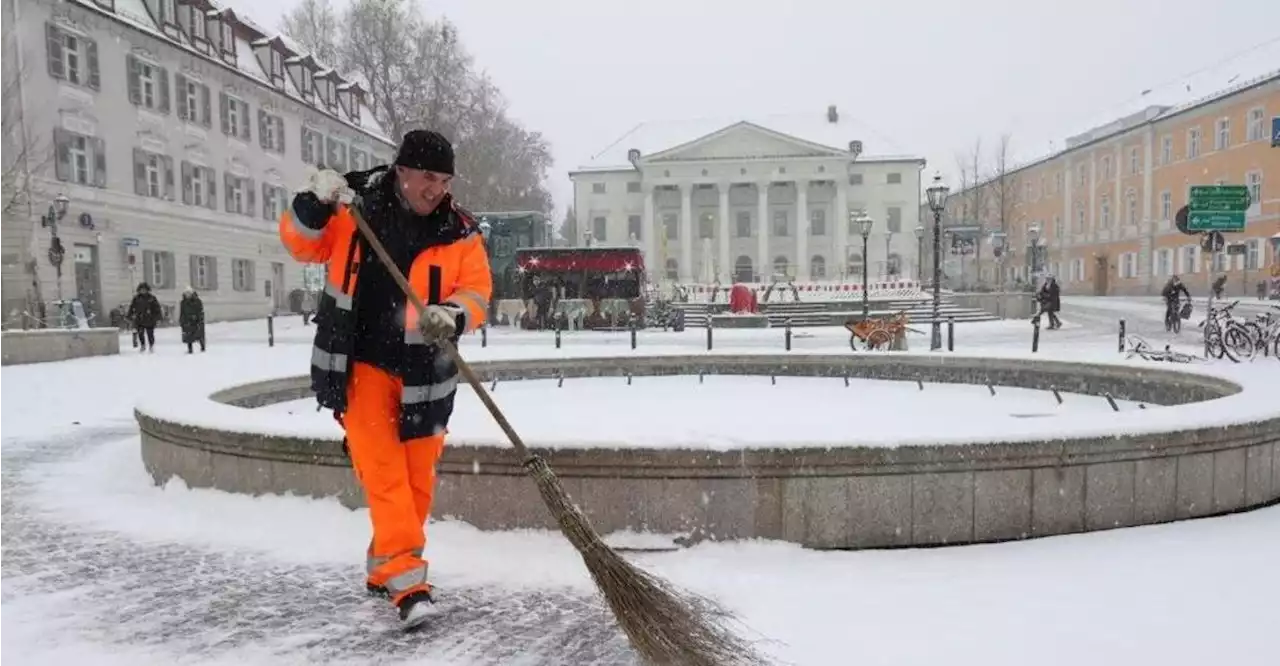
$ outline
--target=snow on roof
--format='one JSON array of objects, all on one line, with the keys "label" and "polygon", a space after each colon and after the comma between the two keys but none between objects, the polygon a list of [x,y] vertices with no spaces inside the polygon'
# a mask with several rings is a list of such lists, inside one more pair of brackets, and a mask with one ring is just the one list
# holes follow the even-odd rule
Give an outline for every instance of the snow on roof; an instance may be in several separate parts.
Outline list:
[{"label": "snow on roof", "polygon": [[[709,117],[679,120],[651,121],[640,123],[593,156],[581,167],[582,171],[624,169],[632,168],[627,156],[629,150],[638,148],[643,156],[652,155],[693,141],[740,123],[745,122],[802,140],[840,151],[847,151],[850,141],[861,140],[873,146],[879,141],[892,144],[868,126],[841,113],[837,113],[837,122],[829,122],[826,110],[809,113],[775,114],[735,117]],[[861,155],[859,161],[916,160],[919,156],[901,155]],[[895,146],[889,146],[904,153]]]}]

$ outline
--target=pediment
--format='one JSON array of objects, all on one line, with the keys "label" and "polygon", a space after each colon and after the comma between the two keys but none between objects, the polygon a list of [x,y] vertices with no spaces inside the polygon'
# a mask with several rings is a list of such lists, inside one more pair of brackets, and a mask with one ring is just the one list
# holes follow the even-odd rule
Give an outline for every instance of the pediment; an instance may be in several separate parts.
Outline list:
[{"label": "pediment", "polygon": [[746,122],[741,122],[716,132],[683,144],[669,148],[644,159],[645,163],[711,160],[841,156],[842,151],[777,132]]}]

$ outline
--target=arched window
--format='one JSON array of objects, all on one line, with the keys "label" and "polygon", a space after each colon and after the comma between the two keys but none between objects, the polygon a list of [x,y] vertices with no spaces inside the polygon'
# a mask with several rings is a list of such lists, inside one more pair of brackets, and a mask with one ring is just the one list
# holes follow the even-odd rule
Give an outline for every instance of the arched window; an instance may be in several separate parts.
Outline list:
[{"label": "arched window", "polygon": [[826,266],[824,257],[820,255],[815,255],[811,258],[810,265],[810,277],[814,279],[822,279],[826,277]]},{"label": "arched window", "polygon": [[848,255],[846,272],[848,276],[859,279],[861,279],[863,267],[863,258],[860,252],[852,251]]},{"label": "arched window", "polygon": [[894,253],[889,255],[887,266],[887,274],[891,277],[895,277],[900,274],[902,264],[901,255]]},{"label": "arched window", "polygon": [[734,281],[745,283],[754,281],[753,264],[751,258],[745,255],[741,255],[736,259],[734,269]]},{"label": "arched window", "polygon": [[675,258],[670,258],[665,261],[666,274],[666,278],[673,281],[678,279],[678,262]]},{"label": "arched window", "polygon": [[774,258],[773,269],[775,275],[785,276],[788,275],[789,263],[787,258],[781,254]]}]

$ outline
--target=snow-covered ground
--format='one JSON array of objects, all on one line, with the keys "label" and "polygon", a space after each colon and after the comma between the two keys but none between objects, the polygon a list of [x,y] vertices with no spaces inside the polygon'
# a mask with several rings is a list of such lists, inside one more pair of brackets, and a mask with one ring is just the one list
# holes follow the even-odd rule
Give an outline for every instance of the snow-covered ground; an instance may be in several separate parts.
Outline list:
[{"label": "snow-covered ground", "polygon": [[[3,428],[3,554],[2,657],[13,664],[540,664],[633,663],[576,555],[558,534],[546,532],[480,532],[456,521],[431,524],[429,553],[444,615],[425,635],[399,636],[388,604],[362,596],[363,551],[370,535],[366,512],[345,510],[334,500],[246,496],[152,484],[139,461],[134,405],[237,383],[306,372],[312,330],[291,319],[277,321],[277,346],[267,347],[264,322],[211,325],[209,352],[187,356],[171,330],[159,331],[160,351],[141,356],[124,341],[122,356],[3,368],[0,372],[0,424]],[[775,542],[703,544],[676,552],[634,555],[642,565],[727,605],[779,660],[794,664],[1245,664],[1274,664],[1275,601],[1280,593],[1280,506],[1227,517],[996,545],[892,551],[817,552]],[[495,331],[484,348],[469,338],[463,350],[472,359],[704,352],[705,339],[700,331],[643,333],[634,352],[625,334],[566,334],[558,351],[549,335]],[[1112,308],[1071,298],[1061,331],[1043,332],[1041,357],[1117,359]],[[1026,321],[957,325],[957,353],[1010,356],[1025,353],[1031,342]],[[782,331],[717,331],[716,353],[782,351]],[[795,351],[847,352],[847,334],[838,330],[796,330]],[[1280,378],[1280,363],[1262,358],[1251,365],[1206,368],[1252,386]],[[1165,336],[1156,318],[1135,317],[1130,330],[1195,351],[1192,335]],[[558,388],[543,382],[551,403],[591,391],[585,379]],[[809,391],[765,379],[760,389],[803,400]],[[512,414],[517,429],[537,430],[540,412]],[[1071,419],[1108,423],[1110,412],[1079,411]],[[718,385],[709,380],[678,395],[685,402]],[[500,384],[497,400],[539,387]],[[618,392],[647,390],[618,378]],[[927,340],[913,335],[912,349],[927,348]],[[966,418],[991,419],[993,414],[971,411]]]}]

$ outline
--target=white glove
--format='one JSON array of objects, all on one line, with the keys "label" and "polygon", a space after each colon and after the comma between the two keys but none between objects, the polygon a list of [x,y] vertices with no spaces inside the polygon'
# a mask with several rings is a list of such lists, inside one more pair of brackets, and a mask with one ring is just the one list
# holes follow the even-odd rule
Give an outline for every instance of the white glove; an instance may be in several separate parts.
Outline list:
[{"label": "white glove", "polygon": [[424,337],[427,341],[446,339],[452,336],[456,331],[456,319],[459,313],[457,306],[446,304],[434,304],[426,307],[425,311],[419,317],[419,327]]},{"label": "white glove", "polygon": [[308,182],[298,191],[303,192],[312,192],[320,201],[328,203],[336,200],[348,191],[348,185],[344,176],[336,171],[329,169],[319,170],[308,168]]}]

